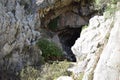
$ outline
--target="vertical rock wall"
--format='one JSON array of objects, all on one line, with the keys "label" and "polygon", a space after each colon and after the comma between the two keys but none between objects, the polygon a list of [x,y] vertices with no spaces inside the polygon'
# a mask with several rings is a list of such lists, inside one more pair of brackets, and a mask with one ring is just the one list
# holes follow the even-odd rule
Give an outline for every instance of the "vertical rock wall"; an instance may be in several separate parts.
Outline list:
[{"label": "vertical rock wall", "polygon": [[[44,24],[47,25],[50,20],[56,17],[65,12],[70,11],[76,7],[77,7],[75,3],[79,3],[81,1],[79,0],[0,0],[0,64],[1,70],[5,70],[3,68],[7,69],[9,68],[14,71],[20,69],[26,65],[32,65],[36,64],[39,60],[40,59],[38,55],[42,54],[41,53],[40,50],[36,47],[35,46],[36,41],[40,38],[40,33],[39,31],[41,23],[40,18]],[[87,23],[83,20],[80,22],[84,22],[85,25]],[[73,24],[75,25],[76,24],[80,25],[78,21],[77,23]],[[78,16],[76,15],[72,14],[76,17]],[[85,3],[84,0],[83,3]],[[74,19],[77,20],[77,19],[78,18]],[[67,26],[69,24],[68,22]],[[5,67],[2,66],[6,65],[5,66]],[[81,2],[80,4],[82,4]],[[44,26],[43,24],[42,26]],[[37,58],[34,58],[35,57]]]},{"label": "vertical rock wall", "polygon": [[2,70],[6,70],[8,69],[12,71],[20,70],[22,67],[28,64],[29,65],[33,65],[35,61],[36,62],[40,60],[38,60],[40,53],[41,55],[40,50],[35,47],[34,46],[34,45],[36,41],[40,36],[40,32],[37,30],[40,25],[40,21],[37,13],[33,13],[33,11],[32,9],[34,5],[31,0],[0,0],[0,69]]},{"label": "vertical rock wall", "polygon": [[[101,55],[97,65],[96,70],[95,68],[94,79],[92,80],[120,80],[120,17],[119,19],[120,15],[120,10],[119,10],[115,13],[115,17],[113,27],[111,31],[110,36],[108,42]],[[118,3],[118,9],[120,9],[120,3]]]},{"label": "vertical rock wall", "polygon": [[120,44],[119,38],[120,28],[119,30],[120,22],[120,18],[119,20],[120,12],[120,3],[118,2],[117,10],[115,14],[114,14],[110,17],[106,19],[105,16],[94,16],[94,17],[90,19],[88,28],[84,29],[81,34],[81,37],[77,39],[73,47],[71,48],[73,52],[76,56],[77,60],[77,63],[75,67],[68,69],[71,71],[77,76],[81,74],[81,73],[84,74],[82,80],[119,80],[120,78],[120,74],[119,70],[120,64],[120,53],[119,48],[120,48],[119,44]]}]

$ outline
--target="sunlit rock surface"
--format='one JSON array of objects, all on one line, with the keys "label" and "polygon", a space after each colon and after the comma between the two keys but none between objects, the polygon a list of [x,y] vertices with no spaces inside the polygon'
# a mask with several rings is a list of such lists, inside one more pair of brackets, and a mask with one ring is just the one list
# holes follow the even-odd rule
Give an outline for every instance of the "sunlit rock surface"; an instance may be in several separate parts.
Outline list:
[{"label": "sunlit rock surface", "polygon": [[[119,46],[120,42],[120,17],[119,19],[120,15],[120,10],[118,11],[115,13],[115,17],[113,27],[110,33],[110,36],[108,42],[106,46],[103,50],[102,55],[101,53],[100,60],[98,62],[96,69],[95,68],[94,79],[92,80],[120,80],[120,71],[119,73],[120,69],[120,44]],[[118,7],[120,9],[120,4],[119,2]]]},{"label": "sunlit rock surface", "polygon": [[58,80],[73,80],[72,77],[66,76],[62,76],[57,79]]},{"label": "sunlit rock surface", "polygon": [[[119,6],[117,6],[117,8],[118,8],[115,14],[115,17],[113,16],[106,19],[105,20],[105,16],[95,16],[89,20],[89,24],[87,28],[82,31],[80,38],[77,39],[73,47],[71,48],[77,59],[77,63],[73,68],[67,69],[75,74],[75,76],[82,74],[80,73],[84,73],[82,80],[119,80],[120,78],[119,67],[120,63],[119,58],[120,60],[120,55],[119,47],[120,49],[119,43],[120,43],[119,39],[120,29],[119,30],[120,22],[120,18],[119,20],[120,13]],[[119,5],[119,3],[117,4]]]}]

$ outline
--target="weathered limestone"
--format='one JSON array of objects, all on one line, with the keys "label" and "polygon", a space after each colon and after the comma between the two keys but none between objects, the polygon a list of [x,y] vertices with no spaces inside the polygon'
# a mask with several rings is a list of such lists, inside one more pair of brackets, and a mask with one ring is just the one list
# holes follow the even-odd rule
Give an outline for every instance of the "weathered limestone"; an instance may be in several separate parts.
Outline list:
[{"label": "weathered limestone", "polygon": [[102,53],[100,57],[100,59],[95,70],[94,77],[94,79],[92,80],[120,80],[120,71],[119,73],[120,69],[120,44],[119,46],[120,42],[120,17],[119,19],[120,15],[120,10],[118,11],[117,11],[115,15],[115,19],[113,27],[111,31],[109,39],[107,44]]},{"label": "weathered limestone", "polygon": [[58,80],[73,80],[72,77],[66,76],[62,76],[57,79]]},{"label": "weathered limestone", "polygon": [[[39,30],[40,30],[41,22],[40,18],[41,19],[45,18],[44,19],[42,22],[47,22],[48,19],[48,21],[65,12],[68,11],[72,10],[74,8],[72,2],[73,4],[73,0],[0,0],[0,65],[2,70],[4,69],[3,65],[6,65],[6,67],[11,69],[14,71],[20,70],[23,67],[27,65],[34,65],[34,61],[36,63],[40,61],[37,59],[40,59],[38,55],[42,54],[41,53],[41,52],[35,45],[36,41],[41,37]],[[53,40],[57,41],[56,38],[53,37]],[[77,3],[80,0],[76,0]],[[37,57],[34,59],[35,55]],[[14,65],[14,67],[12,66],[9,65]],[[34,56],[30,56],[33,55],[34,53]],[[58,44],[59,46],[61,45],[59,44]],[[19,67],[19,68],[17,67],[18,65]],[[80,19],[78,22],[79,23]],[[33,48],[32,50],[30,49]],[[82,22],[84,22],[83,20]],[[27,54],[28,53],[30,54]]]},{"label": "weathered limestone", "polygon": [[[38,63],[37,62],[41,59],[39,59],[41,54],[40,50],[36,47],[34,46],[36,41],[40,36],[40,32],[36,29],[40,26],[40,20],[36,17],[38,17],[38,15],[37,13],[31,14],[31,11],[29,14],[25,13],[29,10],[24,7],[27,5],[21,3],[22,0],[1,0],[0,3],[0,70],[6,70],[8,69],[14,72],[19,70],[26,65],[32,65],[36,64],[34,62]],[[31,2],[29,1],[23,0],[27,3],[26,4]],[[31,47],[33,49],[30,51]],[[30,56],[33,55],[35,56]],[[37,58],[34,58],[35,57]]]},{"label": "weathered limestone", "polygon": [[[81,12],[83,16],[81,17],[80,18],[81,14],[79,14],[79,10],[74,11],[73,9],[76,9],[76,5],[75,1],[77,2],[81,0],[35,0],[22,0],[0,0],[0,70],[10,70],[11,72],[15,72],[15,73],[22,69],[23,67],[31,65],[35,65],[40,62],[42,52],[35,46],[36,41],[41,37],[39,30],[41,23],[40,18],[43,22],[43,26],[47,27],[46,26],[49,22],[50,20],[55,18],[60,15],[62,15],[60,17],[59,26],[69,26],[73,28],[79,27],[83,25],[87,24],[87,20],[90,18],[82,17],[87,15],[86,11],[90,8],[86,9],[85,8],[87,7],[83,7],[80,9],[84,9]],[[90,22],[88,28],[84,29],[81,34],[81,37],[77,39],[75,44],[72,48],[72,50],[75,55],[77,59],[77,62],[74,67],[69,69],[69,71],[72,71],[76,78],[80,73],[84,73],[83,78],[83,80],[120,80],[120,46],[119,47],[120,39],[120,21],[119,16],[120,18],[119,4],[118,6],[118,10],[115,15],[115,18],[114,16],[106,20],[104,16],[94,16],[94,17],[90,19]],[[74,80],[70,77],[66,76],[61,76],[63,77],[58,78],[58,80]],[[52,40],[56,42],[56,43],[60,42],[58,37],[56,33]],[[59,47],[62,44],[58,44]]]},{"label": "weathered limestone", "polygon": [[81,73],[84,73],[82,80],[119,80],[120,78],[120,71],[119,73],[120,65],[120,60],[119,62],[120,57],[119,52],[120,54],[119,48],[120,48],[119,44],[120,42],[119,37],[120,39],[120,31],[119,27],[120,25],[120,21],[119,16],[120,18],[120,14],[119,5],[116,13],[114,18],[114,16],[108,19],[105,19],[104,16],[96,16],[90,19],[88,28],[84,29],[81,34],[81,37],[77,39],[73,47],[71,48],[73,52],[76,56],[77,60],[77,64],[72,68],[68,69],[68,70],[73,72],[75,75],[75,77]]},{"label": "weathered limestone", "polygon": [[89,18],[87,17],[81,17],[82,15],[81,16],[78,14],[76,14],[71,12],[67,12],[63,14],[60,16],[60,18],[58,22],[58,26],[59,28],[66,27],[67,26],[68,28],[68,26],[73,28],[77,28],[83,26],[83,25],[87,25],[89,20]]}]

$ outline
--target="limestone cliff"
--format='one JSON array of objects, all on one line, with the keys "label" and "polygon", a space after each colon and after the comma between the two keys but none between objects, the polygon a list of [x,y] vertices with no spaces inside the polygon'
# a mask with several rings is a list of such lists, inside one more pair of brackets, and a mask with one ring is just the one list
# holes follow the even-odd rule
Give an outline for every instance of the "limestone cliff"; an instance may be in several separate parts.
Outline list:
[{"label": "limestone cliff", "polygon": [[[24,66],[29,65],[33,65],[37,63],[40,60],[39,57],[41,54],[40,50],[36,47],[34,46],[36,41],[40,36],[40,32],[38,31],[37,27],[39,27],[40,23],[39,19],[37,17],[38,14],[36,13],[33,14],[32,6],[29,5],[33,3],[28,0],[23,0],[25,1],[19,0],[0,0],[0,72],[6,70],[4,71],[8,70],[10,72],[15,72],[15,73],[23,68]],[[1,75],[2,77],[2,72]]]},{"label": "limestone cliff", "polygon": [[[1,75],[0,76],[0,80],[20,80],[14,76],[18,76],[24,67],[29,66],[40,67],[42,59],[41,54],[42,56],[42,51],[36,46],[36,42],[41,38],[46,38],[50,41],[53,41],[57,46],[61,48],[65,57],[64,59],[68,59],[70,61],[76,61],[73,67],[68,69],[68,71],[72,72],[72,76],[69,72],[69,76],[61,76],[56,80],[120,80],[120,60],[119,62],[120,54],[120,45],[119,47],[120,39],[119,41],[120,35],[120,28],[119,30],[120,22],[120,2],[114,0],[101,1],[97,0],[0,0],[0,71]],[[36,79],[40,78],[41,79],[41,75],[38,75]],[[42,73],[42,72],[35,70],[35,72]],[[109,1],[113,1],[112,5]],[[25,76],[25,79],[30,79]],[[106,9],[106,6],[110,7]],[[11,79],[11,73],[13,77]],[[49,79],[52,80],[53,78]],[[55,59],[55,58],[49,57]],[[42,71],[45,72],[47,71]],[[117,2],[117,6],[116,3]]]},{"label": "limestone cliff", "polygon": [[81,37],[77,39],[74,45],[71,49],[76,56],[77,60],[77,62],[76,66],[68,70],[72,71],[76,75],[74,76],[79,76],[81,73],[83,76],[82,80],[120,80],[120,75],[119,71],[120,63],[119,59],[120,59],[119,53],[120,55],[119,46],[119,34],[120,18],[119,20],[120,12],[120,3],[118,3],[117,6],[117,9],[116,7],[114,8],[118,10],[116,10],[115,13],[111,13],[114,14],[110,17],[106,19],[105,16],[106,14],[110,16],[108,13],[109,13],[109,11],[105,13],[104,12],[104,16],[94,16],[94,17],[90,19],[88,27],[82,31],[81,36]]}]

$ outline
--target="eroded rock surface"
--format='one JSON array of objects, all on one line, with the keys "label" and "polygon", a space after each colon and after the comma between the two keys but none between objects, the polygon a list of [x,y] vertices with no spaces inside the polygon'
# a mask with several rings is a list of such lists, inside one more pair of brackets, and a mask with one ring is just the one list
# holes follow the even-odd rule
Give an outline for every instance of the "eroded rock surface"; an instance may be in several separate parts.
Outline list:
[{"label": "eroded rock surface", "polygon": [[[117,11],[115,15],[114,24],[112,29],[110,33],[110,36],[108,42],[106,46],[103,50],[102,55],[101,53],[100,59],[95,70],[94,77],[94,79],[92,80],[120,80],[120,71],[119,73],[120,69],[120,59],[119,61],[120,57],[120,44],[119,46],[120,42],[120,17],[119,19],[120,15],[120,10],[118,11]],[[118,3],[118,8],[120,8],[120,3]]]},{"label": "eroded rock surface", "polygon": [[[41,37],[40,28],[40,27],[44,27],[47,28],[50,21],[59,16],[60,18],[58,24],[58,30],[60,29],[64,29],[64,27],[68,27],[77,28],[82,26],[88,24],[88,20],[94,13],[94,7],[90,4],[90,0],[0,0],[0,72],[3,74],[4,70],[8,70],[16,75],[18,71],[20,71],[23,67],[27,66],[31,66],[38,65],[40,64],[41,54],[42,54],[41,50],[37,48],[35,44],[37,40]],[[120,28],[119,30],[120,22],[120,9],[119,11],[120,5],[118,2],[116,14],[112,14],[116,16],[114,16],[107,18],[104,17],[106,16],[95,16],[89,20],[89,24],[87,29],[86,27],[82,32],[80,38],[77,39],[73,47],[71,48],[75,56],[76,56],[77,62],[74,67],[69,69],[70,72],[71,70],[74,74],[73,78],[75,78],[81,74],[82,72],[83,76],[83,80],[119,80],[120,78],[120,60],[119,62],[120,54],[119,42],[120,34]],[[58,39],[59,33],[58,31],[54,36],[52,35],[51,39],[57,43],[60,42],[59,37]],[[72,80],[72,78],[67,76],[63,76],[58,79],[63,80],[65,79]],[[71,34],[69,38],[66,42],[69,42],[71,38]],[[1,74],[0,78],[1,79],[5,76]],[[61,43],[57,45],[61,47]],[[4,72],[8,74],[10,73]],[[6,79],[10,79],[12,78],[8,78]],[[49,36],[50,34],[46,35]],[[67,33],[66,31],[65,34]],[[74,41],[72,44],[73,45]]]},{"label": "eroded rock surface", "polygon": [[82,15],[78,14],[80,13],[76,14],[73,12],[67,12],[61,15],[59,20],[58,23],[58,27],[62,28],[63,27],[67,26],[68,28],[68,26],[74,28],[78,28],[84,25],[87,25],[89,20],[89,17],[82,17]]},{"label": "eroded rock surface", "polygon": [[[31,14],[32,10],[26,6],[29,6],[26,4],[33,4],[30,1],[24,0],[24,3],[22,3],[22,0],[1,0],[0,3],[0,70],[8,70],[12,71],[12,72],[21,70],[22,68],[23,67],[27,65],[34,65],[34,62],[38,63],[37,62],[39,61],[39,57],[41,54],[40,50],[36,47],[34,46],[36,41],[40,36],[40,32],[36,29],[40,26],[40,21],[38,21],[38,15],[37,13]],[[28,15],[28,11],[31,11],[29,13]]]},{"label": "eroded rock surface", "polygon": [[73,80],[72,77],[66,76],[62,76],[57,79],[58,80]]},{"label": "eroded rock surface", "polygon": [[[120,62],[119,61],[119,41],[119,35],[120,29],[119,31],[120,22],[120,18],[119,20],[120,13],[119,6],[116,12],[115,17],[113,16],[110,18],[105,19],[105,16],[94,16],[94,17],[90,19],[88,28],[84,29],[81,34],[81,37],[77,39],[73,47],[71,48],[73,52],[76,56],[77,60],[77,63],[75,67],[68,69],[68,70],[73,72],[75,75],[75,77],[78,76],[83,73],[84,74],[82,80],[118,80],[120,79],[119,66]],[[119,4],[118,2],[118,6]]]}]

